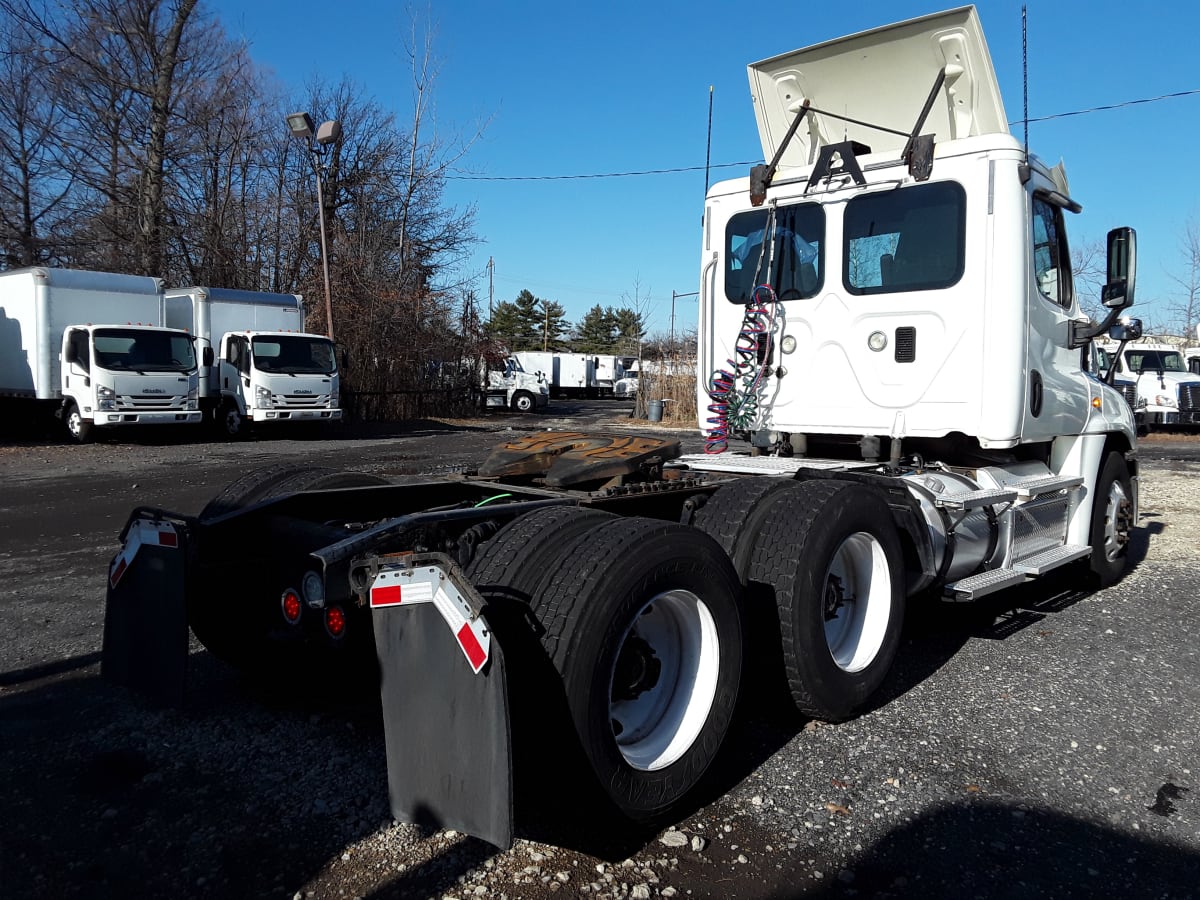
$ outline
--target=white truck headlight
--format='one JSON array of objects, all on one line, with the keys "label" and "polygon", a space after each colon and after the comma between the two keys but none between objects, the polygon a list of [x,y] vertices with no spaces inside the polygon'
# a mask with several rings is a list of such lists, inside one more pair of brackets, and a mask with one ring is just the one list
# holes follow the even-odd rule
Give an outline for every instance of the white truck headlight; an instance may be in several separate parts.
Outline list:
[{"label": "white truck headlight", "polygon": [[255,392],[255,405],[260,408],[270,408],[274,406],[273,397],[272,393],[268,388],[261,386],[257,386]]},{"label": "white truck headlight", "polygon": [[98,385],[96,390],[97,406],[97,410],[116,410],[116,395],[113,389],[103,385]]},{"label": "white truck headlight", "polygon": [[1171,408],[1178,408],[1178,404],[1177,397],[1172,394],[1162,393],[1164,394],[1157,394],[1154,399],[1154,405],[1156,405]]},{"label": "white truck headlight", "polygon": [[330,395],[330,399],[329,401],[328,408],[333,409],[339,408],[339,397],[337,393],[335,393]]},{"label": "white truck headlight", "polygon": [[187,411],[193,411],[198,410],[198,387],[193,385],[189,389],[187,396],[186,407]]}]

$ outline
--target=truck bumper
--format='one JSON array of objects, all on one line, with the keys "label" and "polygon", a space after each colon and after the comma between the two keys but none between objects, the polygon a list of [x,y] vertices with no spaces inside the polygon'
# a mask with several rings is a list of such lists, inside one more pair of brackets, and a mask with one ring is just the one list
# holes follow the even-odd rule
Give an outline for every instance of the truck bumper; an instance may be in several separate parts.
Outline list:
[{"label": "truck bumper", "polygon": [[1200,411],[1192,410],[1179,411],[1175,410],[1159,410],[1147,409],[1145,413],[1145,423],[1153,425],[1200,425]]},{"label": "truck bumper", "polygon": [[136,411],[96,412],[93,421],[94,425],[100,427],[107,427],[121,425],[156,425],[190,423],[201,423],[204,414],[198,410],[192,411]]},{"label": "truck bumper", "polygon": [[302,408],[298,409],[253,409],[248,416],[253,422],[300,421],[306,422],[321,421],[336,421],[341,419],[343,411],[339,409],[325,409]]}]

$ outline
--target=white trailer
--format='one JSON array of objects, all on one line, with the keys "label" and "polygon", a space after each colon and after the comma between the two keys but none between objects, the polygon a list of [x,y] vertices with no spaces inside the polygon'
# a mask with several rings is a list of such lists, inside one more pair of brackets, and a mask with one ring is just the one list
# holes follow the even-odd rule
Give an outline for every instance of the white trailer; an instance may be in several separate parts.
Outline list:
[{"label": "white trailer", "polygon": [[327,336],[304,333],[304,305],[299,295],[192,286],[166,290],[164,302],[166,324],[191,331],[201,348],[200,400],[202,411],[230,437],[240,437],[250,424],[277,423],[328,423],[341,419],[338,360],[334,344]]},{"label": "white trailer", "polygon": [[192,339],[186,332],[162,328],[162,294],[159,279],[141,276],[37,267],[0,273],[0,397],[23,401],[20,406],[41,406],[57,412],[75,441],[90,441],[96,428],[108,429],[132,425],[199,424],[197,361]]},{"label": "white trailer", "polygon": [[[178,660],[187,658],[186,621],[212,651],[242,667],[271,666],[291,686],[319,642],[369,641],[379,665],[391,808],[395,818],[464,830],[505,847],[513,837],[514,771],[533,771],[537,793],[563,795],[566,816],[656,822],[686,810],[734,719],[745,659],[760,677],[786,684],[800,713],[831,723],[849,719],[870,704],[892,668],[908,604],[971,601],[1069,566],[1095,587],[1122,576],[1139,503],[1136,428],[1124,396],[1083,367],[1095,338],[1136,339],[1140,324],[1117,318],[1134,301],[1135,235],[1128,227],[1109,232],[1105,322],[1092,324],[1075,296],[1064,228],[1074,202],[1062,170],[1030,156],[1009,131],[976,11],[966,7],[833,41],[749,67],[766,165],[710,189],[704,207],[698,337],[701,423],[709,452],[683,456],[677,443],[632,434],[533,433],[496,448],[474,478],[367,487],[369,473],[263,470],[232,484],[196,519],[155,510],[134,511],[112,570],[127,580],[109,595],[110,634],[135,633],[148,609],[173,615]],[[107,671],[116,679],[142,661],[113,643]],[[179,546],[198,536],[193,554],[145,546],[165,526]],[[245,558],[246,534],[261,535],[253,564]],[[149,553],[156,566],[129,565],[134,553]]]}]

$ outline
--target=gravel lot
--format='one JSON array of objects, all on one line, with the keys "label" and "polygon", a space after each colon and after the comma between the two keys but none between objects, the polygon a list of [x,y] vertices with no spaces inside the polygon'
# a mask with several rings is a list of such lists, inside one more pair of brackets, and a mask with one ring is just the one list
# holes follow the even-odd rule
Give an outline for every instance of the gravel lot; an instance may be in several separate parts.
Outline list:
[{"label": "gravel lot", "polygon": [[[582,814],[568,825],[535,818],[519,823],[522,839],[507,853],[453,832],[430,833],[392,821],[387,806],[382,731],[375,698],[329,689],[312,696],[247,684],[197,646],[187,706],[160,710],[98,679],[105,572],[126,514],[140,502],[191,513],[246,467],[293,459],[404,477],[478,463],[506,428],[628,426],[627,407],[555,405],[548,416],[463,423],[417,422],[391,433],[304,442],[277,436],[240,444],[125,442],[79,447],[38,443],[0,445],[0,850],[0,897],[550,897],[1193,897],[1200,893],[1200,792],[1195,775],[1200,717],[1200,661],[1196,618],[1200,444],[1154,439],[1143,444],[1142,514],[1131,573],[1114,588],[1089,594],[1062,577],[1021,588],[985,605],[911,610],[900,658],[878,707],[846,725],[805,722],[764,697],[748,703],[700,805],[671,829],[655,834],[616,832]],[[526,785],[527,794],[562,793],[562,785]]]}]

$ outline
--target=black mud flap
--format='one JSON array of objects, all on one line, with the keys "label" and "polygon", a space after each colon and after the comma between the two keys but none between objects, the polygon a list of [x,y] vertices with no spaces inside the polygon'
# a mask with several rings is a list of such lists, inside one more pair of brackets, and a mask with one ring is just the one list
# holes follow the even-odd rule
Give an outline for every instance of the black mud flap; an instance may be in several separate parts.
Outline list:
[{"label": "black mud flap", "polygon": [[372,592],[373,623],[381,676],[382,704],[391,810],[394,818],[422,826],[463,831],[506,850],[513,844],[513,790],[510,725],[505,665],[499,642],[492,637],[486,659],[476,675],[455,632],[435,602],[401,603],[395,586],[395,601],[377,605],[375,588]]},{"label": "black mud flap", "polygon": [[158,518],[147,518],[135,511],[122,533],[123,546],[110,563],[106,600],[101,663],[102,678],[135,690],[160,703],[179,705],[184,701],[189,640],[185,593],[185,570],[187,531],[183,525]]}]

